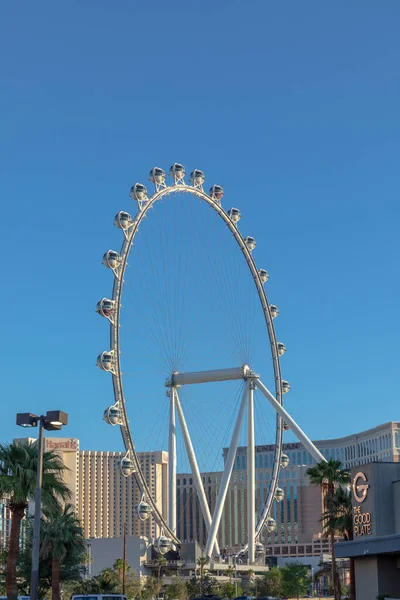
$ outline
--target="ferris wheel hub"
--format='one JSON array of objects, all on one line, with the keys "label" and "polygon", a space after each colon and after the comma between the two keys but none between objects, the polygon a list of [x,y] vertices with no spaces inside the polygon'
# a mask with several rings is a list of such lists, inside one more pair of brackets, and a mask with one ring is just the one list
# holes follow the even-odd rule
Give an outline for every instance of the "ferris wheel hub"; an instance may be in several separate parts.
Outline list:
[{"label": "ferris wheel hub", "polygon": [[213,370],[183,373],[177,372],[172,373],[171,377],[166,380],[166,387],[179,387],[183,385],[199,384],[204,383],[234,380],[254,378],[258,378],[258,374],[257,376],[246,363],[238,367]]}]

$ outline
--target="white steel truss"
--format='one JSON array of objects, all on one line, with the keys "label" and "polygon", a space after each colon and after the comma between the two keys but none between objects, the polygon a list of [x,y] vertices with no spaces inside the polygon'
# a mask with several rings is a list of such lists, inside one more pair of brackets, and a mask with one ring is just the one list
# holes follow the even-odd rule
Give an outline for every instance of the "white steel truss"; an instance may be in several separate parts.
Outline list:
[{"label": "white steel truss", "polygon": [[[176,533],[176,513],[176,438],[175,407],[177,411],[186,449],[192,472],[195,487],[208,534],[205,552],[207,557],[219,556],[217,537],[226,497],[231,479],[235,459],[240,437],[245,411],[247,405],[248,424],[247,439],[247,519],[248,541],[243,551],[248,551],[248,562],[252,565],[255,561],[255,543],[262,529],[269,514],[263,514],[257,525],[255,521],[255,448],[254,425],[254,389],[258,388],[281,418],[288,424],[295,435],[317,462],[326,460],[294,420],[247,365],[238,368],[182,374],[175,373],[166,384],[171,388],[170,397],[170,435],[169,439],[170,459],[170,486],[174,484],[175,492],[169,490],[169,509],[170,513],[169,526]],[[224,381],[240,378],[246,381],[221,480],[218,494],[212,518],[203,485],[191,439],[177,391],[176,386],[187,385],[212,381]]]},{"label": "white steel truss", "polygon": [[[207,501],[194,450],[184,415],[177,393],[175,389],[175,401],[179,419],[187,453],[191,468],[195,487],[198,495],[200,506],[203,516],[208,534],[209,534],[211,525],[211,513]],[[219,555],[219,548],[215,538],[212,548],[217,556]]]}]

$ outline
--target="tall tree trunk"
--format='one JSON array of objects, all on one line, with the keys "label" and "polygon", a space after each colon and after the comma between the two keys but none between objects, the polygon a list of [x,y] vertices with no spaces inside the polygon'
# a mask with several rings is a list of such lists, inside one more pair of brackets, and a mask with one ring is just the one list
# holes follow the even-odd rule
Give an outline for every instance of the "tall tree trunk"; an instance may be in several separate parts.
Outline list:
[{"label": "tall tree trunk", "polygon": [[8,600],[16,600],[18,595],[17,582],[17,562],[19,551],[19,547],[21,523],[25,511],[25,507],[11,508],[11,525],[6,567],[6,592]]},{"label": "tall tree trunk", "polygon": [[354,559],[350,557],[350,584],[349,588],[350,596],[350,600],[356,600],[356,596],[355,577],[355,566]]},{"label": "tall tree trunk", "polygon": [[58,559],[53,556],[52,559],[52,600],[60,600],[60,563]]},{"label": "tall tree trunk", "polygon": [[334,546],[335,536],[333,530],[330,535],[331,545],[332,570],[332,578],[333,582],[334,596],[335,600],[340,600],[341,593],[340,592],[340,584],[334,552]]}]

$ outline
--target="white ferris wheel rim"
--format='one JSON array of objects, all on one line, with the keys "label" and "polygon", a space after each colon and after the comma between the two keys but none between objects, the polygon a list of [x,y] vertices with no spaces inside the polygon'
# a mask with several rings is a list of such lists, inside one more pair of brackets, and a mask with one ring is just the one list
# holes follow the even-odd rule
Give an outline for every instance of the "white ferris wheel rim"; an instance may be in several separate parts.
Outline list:
[{"label": "white ferris wheel rim", "polygon": [[[206,202],[219,216],[230,230],[244,257],[252,275],[257,291],[263,312],[271,350],[274,374],[276,399],[283,407],[282,381],[278,346],[270,308],[264,286],[252,254],[247,245],[236,224],[224,210],[219,202],[203,191],[202,185],[187,185],[182,180],[169,186],[164,183],[156,186],[156,190],[152,196],[146,199],[145,203],[139,204],[139,209],[128,229],[123,231],[124,237],[120,253],[121,261],[117,268],[113,269],[114,275],[114,281],[112,299],[114,303],[113,318],[109,319],[110,325],[110,350],[114,357],[114,367],[112,373],[113,386],[115,402],[113,406],[118,406],[122,414],[120,426],[126,453],[133,461],[135,470],[132,474],[140,490],[141,498],[146,497],[152,509],[152,515],[161,530],[169,535],[173,543],[180,544],[179,540],[158,509],[155,501],[151,494],[142,471],[129,426],[129,421],[124,398],[122,373],[120,361],[121,348],[120,339],[120,325],[121,303],[126,268],[135,237],[142,222],[150,208],[159,200],[177,192],[190,194]],[[254,537],[256,541],[270,513],[278,482],[282,452],[283,434],[283,420],[277,413],[276,418],[276,428],[274,462],[268,493],[264,507],[255,528]],[[244,550],[248,547],[246,543]]]}]

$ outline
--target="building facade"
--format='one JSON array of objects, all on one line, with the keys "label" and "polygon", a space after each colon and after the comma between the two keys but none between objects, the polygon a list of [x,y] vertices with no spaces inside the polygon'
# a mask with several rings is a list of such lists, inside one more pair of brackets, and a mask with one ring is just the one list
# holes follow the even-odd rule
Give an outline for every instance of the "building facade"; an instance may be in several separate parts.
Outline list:
[{"label": "building facade", "polygon": [[[280,472],[279,485],[286,495],[280,503],[274,502],[271,516],[276,520],[277,528],[271,535],[265,529],[260,540],[266,545],[267,555],[286,557],[315,556],[329,552],[329,541],[324,539],[320,520],[323,509],[322,495],[319,488],[310,484],[306,470],[316,462],[300,443],[290,443],[283,446],[283,452],[289,456],[290,464]],[[314,441],[315,445],[325,457],[340,460],[346,468],[373,462],[400,462],[399,438],[400,422],[389,422],[369,430],[342,438]],[[225,504],[218,537],[220,548],[238,548],[247,542],[247,447],[239,447]],[[180,474],[177,478],[177,532],[180,539],[189,541],[196,540],[204,546],[206,542],[206,531],[191,474]],[[267,495],[272,473],[275,447],[271,445],[256,446],[255,459],[256,491],[256,520],[262,512]],[[213,512],[217,498],[222,472],[202,473],[204,487],[211,512]],[[226,448],[223,455],[225,461],[227,453]]]},{"label": "building facade", "polygon": [[[86,538],[100,538],[119,537],[123,535],[124,524],[128,536],[135,536],[156,537],[158,533],[158,527],[151,515],[146,521],[142,521],[137,517],[135,508],[142,498],[134,477],[124,477],[117,466],[124,454],[119,452],[89,451],[80,451],[79,456],[79,491],[78,514]],[[167,519],[168,460],[168,453],[161,451],[138,453],[140,464],[153,498],[155,498],[160,511]]]}]

